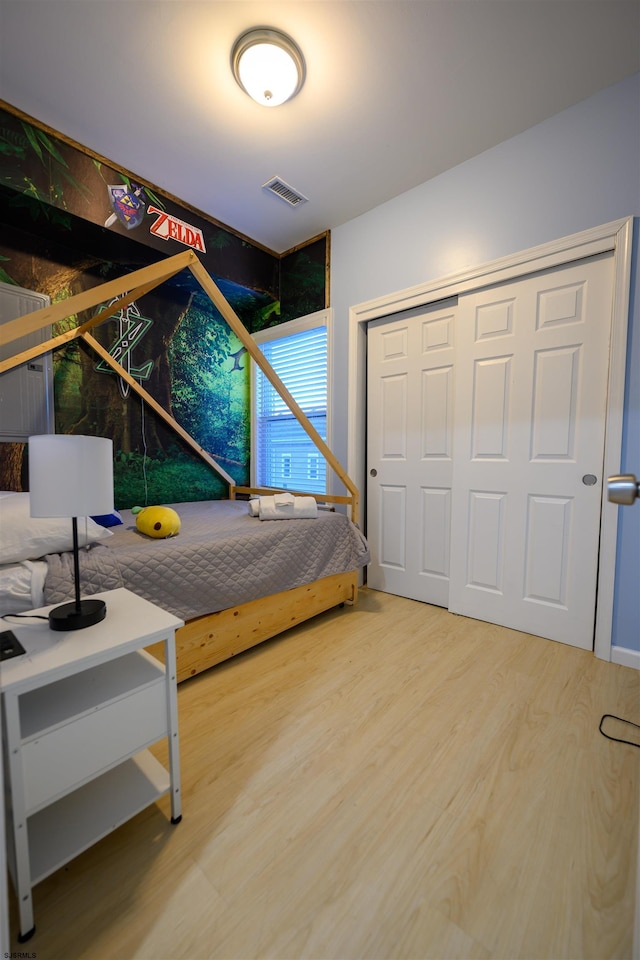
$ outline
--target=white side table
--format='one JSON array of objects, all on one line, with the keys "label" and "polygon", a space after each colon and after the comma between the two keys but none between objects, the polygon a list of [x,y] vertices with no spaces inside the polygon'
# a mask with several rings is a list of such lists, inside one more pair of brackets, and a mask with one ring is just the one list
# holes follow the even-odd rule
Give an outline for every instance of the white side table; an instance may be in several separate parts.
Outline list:
[{"label": "white side table", "polygon": [[[4,786],[3,761],[0,755],[0,955],[9,955],[9,937],[7,888],[6,853],[6,848],[4,822]],[[0,709],[0,731],[3,727],[2,711]]]},{"label": "white side table", "polygon": [[[3,662],[0,679],[4,715],[3,734],[4,766],[7,785],[7,852],[10,872],[19,903],[20,943],[28,940],[35,930],[31,889],[40,881],[166,793],[171,793],[171,823],[181,820],[175,641],[175,632],[184,622],[127,590],[119,589],[96,595],[106,600],[106,619],[86,629],[66,632],[51,631],[45,619],[8,624],[26,650],[26,654]],[[164,737],[168,739],[169,769],[159,763],[147,748]],[[166,667],[142,648],[163,641]],[[32,612],[47,614],[49,607]]]}]

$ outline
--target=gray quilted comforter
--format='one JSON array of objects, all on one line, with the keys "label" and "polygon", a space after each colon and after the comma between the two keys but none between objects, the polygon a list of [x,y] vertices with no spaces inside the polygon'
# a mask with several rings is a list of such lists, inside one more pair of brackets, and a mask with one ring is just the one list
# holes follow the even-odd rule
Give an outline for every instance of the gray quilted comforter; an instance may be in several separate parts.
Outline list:
[{"label": "gray quilted comforter", "polygon": [[[185,620],[210,613],[308,583],[323,577],[360,568],[369,562],[368,546],[362,534],[343,514],[320,510],[317,519],[262,521],[249,515],[246,501],[206,501],[172,505],[181,518],[181,530],[175,538],[151,539],[136,531],[134,516],[128,510],[120,511],[125,524],[111,528],[114,536],[105,541],[80,551],[81,592],[84,596],[124,586]],[[55,604],[74,597],[72,553],[47,555],[48,571],[45,584],[45,604]]]}]

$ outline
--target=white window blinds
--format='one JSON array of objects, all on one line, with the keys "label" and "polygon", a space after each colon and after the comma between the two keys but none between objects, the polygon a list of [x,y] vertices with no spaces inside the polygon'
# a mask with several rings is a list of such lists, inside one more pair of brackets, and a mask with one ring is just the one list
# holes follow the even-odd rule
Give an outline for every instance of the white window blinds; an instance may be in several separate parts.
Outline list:
[{"label": "white window blinds", "polygon": [[[260,370],[256,368],[254,409],[255,451],[255,472],[257,485],[320,493],[326,492],[326,466],[324,458],[271,384]],[[263,342],[260,348],[284,384],[322,438],[326,441],[327,411],[327,328],[323,325]]]}]

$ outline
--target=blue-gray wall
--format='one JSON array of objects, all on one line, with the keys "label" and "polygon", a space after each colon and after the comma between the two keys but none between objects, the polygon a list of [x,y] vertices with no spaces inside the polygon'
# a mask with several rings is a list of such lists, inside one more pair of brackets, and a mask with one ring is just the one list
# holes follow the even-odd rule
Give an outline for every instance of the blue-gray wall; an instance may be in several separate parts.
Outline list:
[{"label": "blue-gray wall", "polygon": [[[640,74],[636,74],[513,138],[332,231],[331,300],[335,317],[333,349],[334,415],[333,446],[340,461],[347,464],[348,311],[351,306],[622,218],[640,215]],[[613,632],[612,644],[640,651],[640,504],[620,510]],[[640,278],[638,268],[638,220],[635,227],[623,447],[621,471],[640,474]]]}]

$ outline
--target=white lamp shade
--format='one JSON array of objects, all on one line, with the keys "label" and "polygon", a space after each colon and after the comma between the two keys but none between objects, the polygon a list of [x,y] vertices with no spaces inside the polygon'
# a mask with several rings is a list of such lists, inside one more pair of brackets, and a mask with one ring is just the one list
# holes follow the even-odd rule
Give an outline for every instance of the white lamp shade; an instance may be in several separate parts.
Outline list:
[{"label": "white lamp shade", "polygon": [[78,435],[50,434],[29,437],[29,476],[30,512],[32,517],[79,517],[106,514],[114,509],[113,478],[113,445],[111,439]]}]

